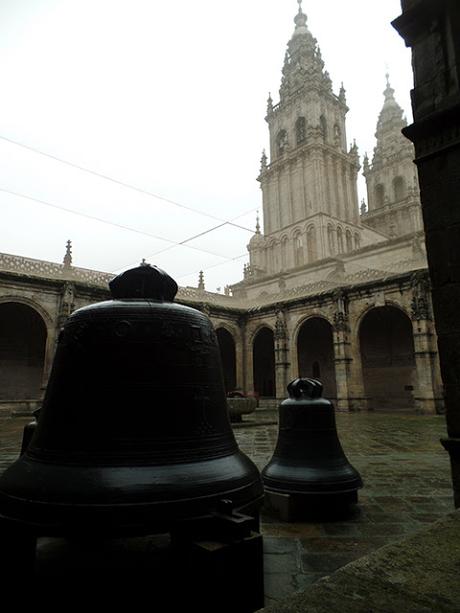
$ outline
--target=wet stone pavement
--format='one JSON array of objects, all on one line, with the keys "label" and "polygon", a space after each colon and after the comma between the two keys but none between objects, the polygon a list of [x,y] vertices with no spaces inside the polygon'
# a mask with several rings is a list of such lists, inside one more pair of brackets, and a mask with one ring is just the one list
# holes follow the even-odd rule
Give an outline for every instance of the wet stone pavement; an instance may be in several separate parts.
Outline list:
[{"label": "wet stone pavement", "polygon": [[[348,459],[360,472],[365,486],[359,493],[359,502],[353,513],[345,519],[287,523],[266,512],[262,513],[262,533],[264,537],[264,558],[266,605],[275,602],[329,574],[348,563],[435,521],[453,509],[448,455],[438,441],[445,432],[445,419],[441,416],[419,416],[401,413],[338,413],[337,426],[341,442]],[[270,459],[277,438],[276,411],[262,410],[253,415],[244,417],[245,423],[235,426],[235,434],[241,449],[262,469]],[[17,417],[0,419],[0,473],[18,456],[23,425],[29,420]]]}]

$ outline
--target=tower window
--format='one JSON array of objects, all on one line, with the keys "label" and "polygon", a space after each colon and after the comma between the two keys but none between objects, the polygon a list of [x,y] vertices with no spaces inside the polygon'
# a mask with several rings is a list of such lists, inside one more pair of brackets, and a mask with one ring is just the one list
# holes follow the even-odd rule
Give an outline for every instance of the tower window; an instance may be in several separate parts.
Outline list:
[{"label": "tower window", "polygon": [[300,234],[297,234],[294,238],[294,247],[295,265],[297,266],[302,264],[303,262],[303,248]]},{"label": "tower window", "polygon": [[326,143],[328,139],[327,127],[327,123],[326,119],[323,114],[320,118],[320,126],[322,138],[324,143]]},{"label": "tower window", "polygon": [[385,193],[385,189],[383,184],[377,184],[375,188],[375,199],[376,207],[380,207],[384,205]]},{"label": "tower window", "polygon": [[287,148],[288,143],[286,130],[282,130],[278,133],[277,140],[277,145],[278,155],[283,155]]},{"label": "tower window", "polygon": [[399,201],[404,199],[406,195],[405,185],[404,178],[400,176],[397,176],[393,181],[393,185],[394,195],[395,201]]},{"label": "tower window", "polygon": [[341,228],[339,226],[337,229],[337,241],[338,253],[340,254],[344,252],[343,233]]},{"label": "tower window", "polygon": [[296,139],[297,145],[299,145],[303,144],[306,140],[306,121],[305,117],[299,117],[296,122]]}]

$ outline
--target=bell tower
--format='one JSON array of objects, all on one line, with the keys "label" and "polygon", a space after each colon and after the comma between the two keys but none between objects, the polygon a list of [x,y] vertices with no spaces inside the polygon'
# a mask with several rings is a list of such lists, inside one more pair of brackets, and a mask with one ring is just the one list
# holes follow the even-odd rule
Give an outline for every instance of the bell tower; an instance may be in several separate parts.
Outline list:
[{"label": "bell tower", "polygon": [[413,233],[423,230],[417,168],[413,161],[415,154],[413,144],[404,137],[401,131],[407,124],[402,109],[394,97],[395,91],[390,84],[389,75],[387,74],[384,95],[384,103],[378,121],[375,135],[377,142],[371,162],[366,155],[363,163],[368,195],[368,209],[366,213],[363,209],[362,222],[366,225],[391,237]]},{"label": "bell tower", "polygon": [[[253,246],[257,248],[257,274],[274,274],[357,248],[362,244],[357,191],[357,175],[360,166],[356,144],[347,149],[347,141],[345,119],[348,110],[343,84],[338,94],[333,93],[331,78],[325,69],[320,50],[307,25],[307,17],[302,9],[302,0],[298,0],[299,10],[294,19],[295,29],[287,47],[284,62],[278,103],[274,104],[271,94],[268,99],[266,120],[269,126],[270,142],[269,159],[264,151],[259,178],[263,196],[264,235],[257,233],[257,245],[249,245],[250,256]],[[261,263],[262,250],[265,254],[265,263]]]}]

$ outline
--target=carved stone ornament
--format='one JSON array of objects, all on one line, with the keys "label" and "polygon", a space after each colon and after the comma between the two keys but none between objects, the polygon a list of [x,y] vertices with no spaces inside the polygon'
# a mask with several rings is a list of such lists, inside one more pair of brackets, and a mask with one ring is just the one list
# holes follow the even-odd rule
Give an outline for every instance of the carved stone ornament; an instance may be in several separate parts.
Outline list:
[{"label": "carved stone ornament", "polygon": [[275,340],[282,340],[286,339],[287,335],[286,326],[284,317],[284,313],[282,311],[278,311],[277,313],[277,317],[275,325]]},{"label": "carved stone ornament", "polygon": [[348,316],[344,311],[334,313],[334,327],[335,331],[340,332],[349,332],[349,323]]},{"label": "carved stone ornament", "polygon": [[411,283],[413,294],[411,302],[411,318],[416,321],[425,320],[431,320],[432,318],[429,300],[430,282],[426,275],[422,272],[417,272],[412,276]]}]

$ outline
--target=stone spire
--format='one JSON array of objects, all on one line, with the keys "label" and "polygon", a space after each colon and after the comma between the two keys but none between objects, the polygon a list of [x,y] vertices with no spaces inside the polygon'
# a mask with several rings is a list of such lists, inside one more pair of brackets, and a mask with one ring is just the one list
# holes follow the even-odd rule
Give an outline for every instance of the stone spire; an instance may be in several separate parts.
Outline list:
[{"label": "stone spire", "polygon": [[259,214],[257,211],[256,222],[256,234],[259,234],[260,236],[260,225]]},{"label": "stone spire", "polygon": [[[322,81],[324,64],[316,39],[312,35],[307,26],[307,17],[302,8],[302,2],[298,0],[299,9],[294,19],[295,27],[294,33],[289,41],[283,68],[283,77],[280,92],[280,97],[282,102],[297,91],[303,85],[307,85],[306,81],[312,81],[317,80]],[[326,78],[324,84],[327,88],[330,84]]]},{"label": "stone spire", "polygon": [[66,251],[65,255],[63,259],[63,263],[65,268],[70,268],[72,265],[72,244],[70,240],[68,240],[66,244]]},{"label": "stone spire", "polygon": [[202,291],[206,290],[205,289],[204,275],[203,271],[200,271],[199,274],[198,289]]},{"label": "stone spire", "polygon": [[381,163],[384,160],[399,152],[401,147],[406,153],[411,146],[409,141],[401,136],[401,129],[407,125],[403,110],[394,97],[395,91],[391,86],[388,72],[386,75],[386,87],[384,91],[384,103],[378,119],[377,128],[375,134],[377,141],[372,162],[373,165]]}]

